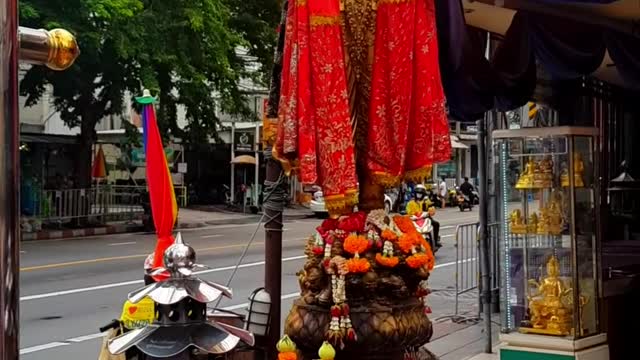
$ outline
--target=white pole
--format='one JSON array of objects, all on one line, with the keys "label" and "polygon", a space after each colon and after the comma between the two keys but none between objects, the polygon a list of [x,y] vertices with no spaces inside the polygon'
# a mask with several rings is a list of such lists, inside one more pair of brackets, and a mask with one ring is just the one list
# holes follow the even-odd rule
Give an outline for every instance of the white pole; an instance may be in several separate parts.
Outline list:
[{"label": "white pole", "polygon": [[232,122],[231,127],[231,165],[230,188],[230,199],[232,205],[235,201],[235,165],[233,161],[235,157],[235,122]]},{"label": "white pole", "polygon": [[259,189],[258,191],[259,183],[259,149],[260,139],[259,134],[260,128],[260,124],[258,121],[255,128],[255,139],[254,143],[255,149],[255,170],[254,193],[254,206],[259,207]]}]

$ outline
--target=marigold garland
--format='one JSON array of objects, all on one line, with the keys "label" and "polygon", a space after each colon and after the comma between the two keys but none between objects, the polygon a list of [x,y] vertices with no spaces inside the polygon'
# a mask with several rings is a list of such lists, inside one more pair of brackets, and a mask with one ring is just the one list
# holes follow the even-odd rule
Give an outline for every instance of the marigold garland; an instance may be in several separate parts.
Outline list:
[{"label": "marigold garland", "polygon": [[385,267],[393,268],[393,267],[397,266],[399,262],[399,258],[394,256],[390,257],[386,256],[381,255],[383,254],[378,253],[377,255],[376,253],[376,259],[377,263]]},{"label": "marigold garland", "polygon": [[405,260],[408,266],[414,269],[417,269],[429,263],[429,256],[423,253],[418,253],[409,257]]},{"label": "marigold garland", "polygon": [[368,249],[370,245],[368,241],[365,236],[354,234],[350,234],[345,240],[343,246],[344,250],[353,255],[364,253]]},{"label": "marigold garland", "polygon": [[297,353],[295,352],[282,352],[278,354],[278,360],[297,360]]},{"label": "marigold garland", "polygon": [[349,273],[365,273],[369,271],[371,266],[368,260],[364,258],[354,258],[353,259],[349,259],[346,263]]},{"label": "marigold garland", "polygon": [[410,217],[406,216],[396,215],[393,219],[394,222],[400,231],[401,231],[406,234],[407,233],[417,233],[417,231]]},{"label": "marigold garland", "polygon": [[404,253],[410,253],[414,251],[416,246],[420,245],[423,240],[422,236],[421,236],[416,232],[409,232],[404,234],[399,238],[398,245]]},{"label": "marigold garland", "polygon": [[398,237],[396,233],[389,229],[385,229],[384,231],[383,229],[381,236],[384,240],[391,241],[393,242],[398,240]]}]

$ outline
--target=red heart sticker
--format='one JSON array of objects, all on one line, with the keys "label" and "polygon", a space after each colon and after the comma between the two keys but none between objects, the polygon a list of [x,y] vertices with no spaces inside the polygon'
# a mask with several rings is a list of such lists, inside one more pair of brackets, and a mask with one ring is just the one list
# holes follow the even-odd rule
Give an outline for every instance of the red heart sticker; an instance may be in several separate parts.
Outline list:
[{"label": "red heart sticker", "polygon": [[138,309],[138,307],[136,306],[132,306],[128,308],[129,314],[131,315],[135,313]]}]

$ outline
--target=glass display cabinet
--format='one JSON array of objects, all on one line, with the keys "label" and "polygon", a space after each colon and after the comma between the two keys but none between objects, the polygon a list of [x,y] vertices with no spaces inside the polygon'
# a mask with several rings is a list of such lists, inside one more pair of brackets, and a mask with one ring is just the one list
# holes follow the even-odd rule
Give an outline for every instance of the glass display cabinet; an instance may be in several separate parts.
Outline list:
[{"label": "glass display cabinet", "polygon": [[574,340],[582,339],[601,333],[598,308],[600,278],[597,231],[597,186],[595,149],[597,132],[596,128],[574,127],[554,127],[493,131],[494,149],[498,162],[497,182],[499,191],[501,259],[501,283],[502,332],[551,336]]}]

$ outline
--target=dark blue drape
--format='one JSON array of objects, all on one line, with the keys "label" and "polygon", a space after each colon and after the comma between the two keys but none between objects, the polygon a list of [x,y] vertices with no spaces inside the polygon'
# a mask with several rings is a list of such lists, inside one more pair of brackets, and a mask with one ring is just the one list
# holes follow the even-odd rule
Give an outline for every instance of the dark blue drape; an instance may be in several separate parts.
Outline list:
[{"label": "dark blue drape", "polygon": [[640,87],[640,39],[606,30],[601,27],[576,22],[569,19],[524,12],[517,12],[503,40],[489,61],[485,57],[486,31],[471,29],[465,24],[463,8],[460,0],[439,0],[435,2],[440,50],[440,63],[443,83],[451,116],[463,121],[476,121],[485,112],[494,108],[501,111],[511,110],[523,105],[530,100],[536,85],[536,60],[555,79],[573,79],[593,73],[601,64],[607,49],[624,79],[633,87]]}]

